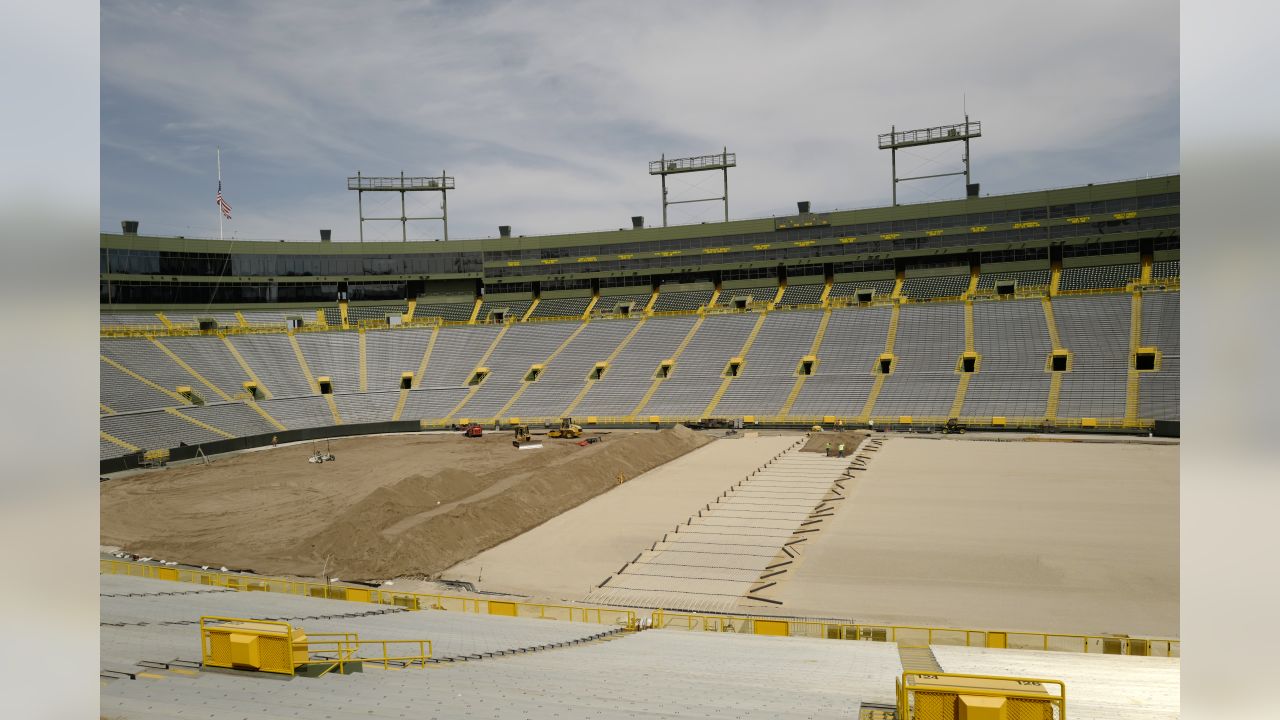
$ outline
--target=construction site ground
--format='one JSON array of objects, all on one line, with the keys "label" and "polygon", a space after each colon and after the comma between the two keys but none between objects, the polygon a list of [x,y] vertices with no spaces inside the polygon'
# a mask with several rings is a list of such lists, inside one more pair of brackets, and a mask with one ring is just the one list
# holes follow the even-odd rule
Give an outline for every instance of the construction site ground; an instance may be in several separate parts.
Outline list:
[{"label": "construction site ground", "polygon": [[539,450],[515,450],[510,432],[487,433],[483,438],[463,438],[460,433],[380,436],[338,439],[326,444],[337,460],[318,464],[307,462],[315,448],[325,450],[326,443],[306,443],[215,458],[211,465],[193,463],[100,482],[101,544],[158,559],[276,574],[378,581],[400,576],[430,576],[537,526],[616,486],[712,441],[712,436],[678,428],[663,431],[611,432],[601,442],[582,447],[573,441],[547,439]]}]

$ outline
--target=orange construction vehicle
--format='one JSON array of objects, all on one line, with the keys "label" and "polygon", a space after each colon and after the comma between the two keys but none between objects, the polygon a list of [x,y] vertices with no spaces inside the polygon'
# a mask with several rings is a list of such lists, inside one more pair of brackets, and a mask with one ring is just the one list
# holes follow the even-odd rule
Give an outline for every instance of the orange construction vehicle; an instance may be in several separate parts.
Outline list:
[{"label": "orange construction vehicle", "polygon": [[465,437],[483,437],[483,426],[477,423],[472,423],[467,426],[463,432]]}]

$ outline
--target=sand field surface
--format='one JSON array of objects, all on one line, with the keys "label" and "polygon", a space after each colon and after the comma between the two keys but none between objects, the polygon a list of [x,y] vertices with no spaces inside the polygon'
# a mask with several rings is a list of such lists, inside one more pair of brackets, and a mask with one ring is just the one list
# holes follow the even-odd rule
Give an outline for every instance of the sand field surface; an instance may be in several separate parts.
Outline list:
[{"label": "sand field surface", "polygon": [[578,600],[658,540],[738,480],[796,441],[794,436],[750,436],[720,440],[696,450],[594,498],[537,527],[446,570],[444,577],[476,583],[479,589],[520,593],[552,600]]},{"label": "sand field surface", "polygon": [[654,432],[613,432],[598,443],[582,447],[571,441],[546,439],[541,450],[515,450],[509,433],[491,433],[482,438],[465,438],[456,433],[347,438],[329,441],[336,462],[309,463],[310,443],[215,458],[212,465],[189,465],[109,480],[100,484],[101,544],[160,559],[252,570],[259,573],[319,576],[326,565],[328,575],[353,580],[382,580],[399,576],[429,577],[618,486],[617,477],[631,479],[712,441],[711,437],[682,427]]},{"label": "sand field surface", "polygon": [[1119,633],[1179,636],[1179,490],[1178,446],[1129,443],[1011,442],[890,437],[863,474],[848,484],[849,500],[811,541],[773,596],[785,603],[777,612],[889,623],[1087,633]]}]

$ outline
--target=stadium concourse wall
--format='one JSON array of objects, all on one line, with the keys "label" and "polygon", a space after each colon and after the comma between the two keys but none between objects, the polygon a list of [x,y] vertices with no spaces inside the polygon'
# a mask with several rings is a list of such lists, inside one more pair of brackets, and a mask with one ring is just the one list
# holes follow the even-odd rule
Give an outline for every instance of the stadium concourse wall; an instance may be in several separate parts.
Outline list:
[{"label": "stadium concourse wall", "polygon": [[[210,442],[167,448],[166,460],[170,462],[194,459],[202,453],[207,456],[252,449],[270,445],[274,442],[288,443],[378,434],[416,432],[423,429],[418,421],[386,421],[379,422],[312,427],[245,436]],[[100,473],[103,475],[147,466],[144,457],[155,451],[138,451],[118,457],[100,460]]]},{"label": "stadium concourse wall", "polygon": [[[425,431],[458,429],[460,424],[441,421],[388,421],[311,427],[245,436],[216,441],[161,449],[166,462],[190,460],[201,455],[212,456],[264,447],[276,443],[288,443],[382,434],[415,433]],[[933,432],[943,428],[946,418],[921,419],[921,423],[904,423],[885,418],[882,422],[860,423],[853,418],[821,417],[781,417],[773,418],[745,416],[742,429],[771,430],[809,430],[816,426],[833,429],[872,428],[887,432]],[[1129,435],[1147,430],[1124,426],[1120,423],[1100,422],[1097,427],[1081,426],[1079,422],[1062,421],[1048,428],[1041,418],[1009,418],[1010,422],[992,426],[989,420],[962,419],[989,432],[1016,432],[1039,431]],[[658,429],[699,422],[704,419],[653,416],[643,419],[621,418],[583,418],[586,429]],[[139,451],[100,460],[100,475],[147,467],[146,457],[156,451]],[[1179,421],[1156,420],[1152,434],[1158,437],[1179,437]],[[539,418],[536,422],[551,424],[552,418]]]}]

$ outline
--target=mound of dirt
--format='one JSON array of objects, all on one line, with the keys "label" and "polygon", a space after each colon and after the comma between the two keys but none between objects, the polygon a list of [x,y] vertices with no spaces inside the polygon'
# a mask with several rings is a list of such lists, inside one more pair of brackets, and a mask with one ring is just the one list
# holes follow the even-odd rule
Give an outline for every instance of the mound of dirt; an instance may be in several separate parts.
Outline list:
[{"label": "mound of dirt", "polygon": [[873,434],[867,430],[848,430],[850,431],[833,432],[811,433],[807,442],[801,451],[808,452],[824,453],[828,442],[834,452],[842,442],[846,445],[846,455],[850,453],[866,438]]},{"label": "mound of dirt", "polygon": [[354,580],[380,580],[400,576],[428,577],[534,527],[628,480],[710,442],[712,438],[681,427],[655,432],[612,433],[602,442],[582,447],[570,441],[548,440],[541,450],[515,451],[505,433],[477,439],[443,436],[350,438],[332,443],[337,462],[310,466],[303,457],[310,451],[282,448],[217,460],[211,467],[194,466],[102,483],[102,542],[158,558],[249,569],[266,574],[317,575],[326,567],[329,575]]}]

